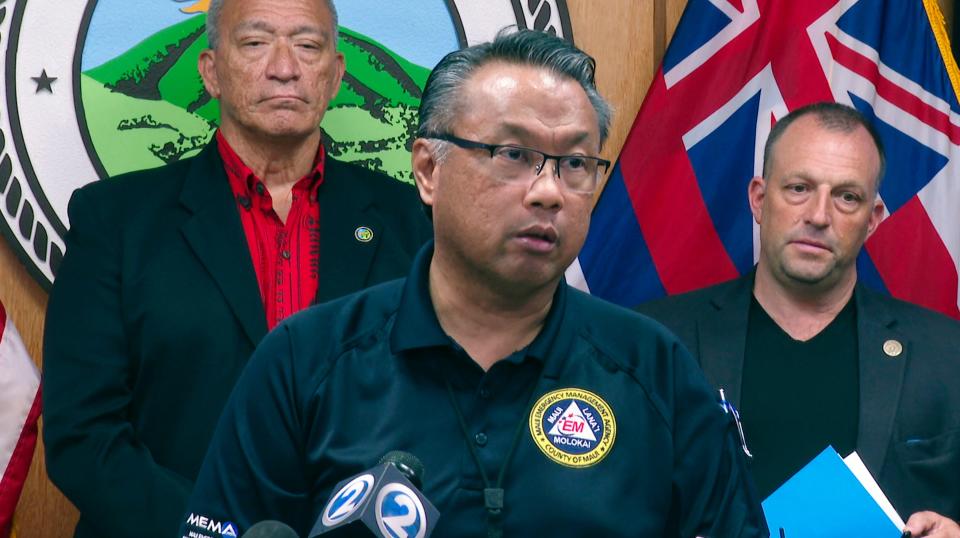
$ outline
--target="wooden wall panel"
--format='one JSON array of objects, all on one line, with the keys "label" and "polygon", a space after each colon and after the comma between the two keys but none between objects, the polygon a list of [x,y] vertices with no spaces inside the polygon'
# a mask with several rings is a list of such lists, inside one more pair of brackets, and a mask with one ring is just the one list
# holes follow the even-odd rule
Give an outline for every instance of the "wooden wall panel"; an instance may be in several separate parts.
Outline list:
[{"label": "wooden wall panel", "polygon": [[615,111],[610,135],[603,152],[605,158],[614,160],[617,156],[655,71],[654,38],[652,30],[654,23],[654,2],[647,0],[638,1],[624,0],[567,0],[576,45],[596,59],[597,65],[597,84],[601,94],[613,104]]},{"label": "wooden wall panel", "polygon": [[666,0],[666,18],[665,22],[666,26],[665,33],[665,37],[667,44],[671,40],[687,2],[687,0]]},{"label": "wooden wall panel", "polygon": [[[77,511],[46,477],[41,441],[38,445],[15,517],[15,532],[19,538],[72,537],[72,530],[78,517]],[[34,362],[40,367],[41,348],[43,333],[43,321],[47,300],[47,294],[29,275],[4,238],[0,237],[0,298],[10,318],[19,331]]]},{"label": "wooden wall panel", "polygon": [[[612,160],[616,158],[669,41],[673,34],[687,0],[567,0],[577,45],[598,59],[597,81],[600,91],[615,107],[614,123],[602,155]],[[39,446],[28,482],[19,506],[16,521],[20,538],[57,538],[70,536],[77,517],[76,511],[46,478],[41,449]],[[39,366],[46,294],[30,277],[6,243],[0,238],[0,297],[7,309],[9,315],[20,331],[34,360]],[[940,0],[949,22],[957,0]]]},{"label": "wooden wall panel", "polygon": [[937,0],[940,6],[946,22],[948,29],[952,30],[954,19],[954,15],[956,7],[955,5],[956,1],[954,0]]}]

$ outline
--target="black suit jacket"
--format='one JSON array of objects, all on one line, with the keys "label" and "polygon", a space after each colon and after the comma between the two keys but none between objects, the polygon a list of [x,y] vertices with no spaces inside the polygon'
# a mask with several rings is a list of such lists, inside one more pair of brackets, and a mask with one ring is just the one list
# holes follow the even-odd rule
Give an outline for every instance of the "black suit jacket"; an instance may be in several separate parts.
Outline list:
[{"label": "black suit jacket", "polygon": [[[903,519],[920,510],[933,510],[956,520],[960,519],[960,323],[923,308],[878,293],[858,284],[855,292],[858,338],[860,396],[856,450]],[[702,290],[641,305],[638,310],[660,321],[677,334],[698,360],[708,379],[716,387],[722,387],[733,404],[739,406],[748,314],[753,285],[752,273],[744,277]],[[890,339],[903,345],[899,356],[889,356],[882,347]]]},{"label": "black suit jacket", "polygon": [[[44,436],[49,477],[81,511],[76,537],[170,537],[176,533],[189,494],[222,407],[254,347],[266,333],[265,312],[239,215],[215,141],[192,159],[91,184],[76,191],[69,205],[71,228],[67,236],[67,253],[57,275],[48,306],[44,345]],[[430,227],[412,187],[328,157],[319,196],[321,212],[319,302],[380,282],[405,275],[418,248],[430,236]],[[359,225],[373,229],[373,240],[363,243],[353,236]]]}]

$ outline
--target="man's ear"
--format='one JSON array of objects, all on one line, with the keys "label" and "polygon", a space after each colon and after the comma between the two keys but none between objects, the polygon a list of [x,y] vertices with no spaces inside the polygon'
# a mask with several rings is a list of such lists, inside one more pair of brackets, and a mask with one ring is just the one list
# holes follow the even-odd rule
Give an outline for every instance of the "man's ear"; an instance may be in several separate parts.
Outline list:
[{"label": "man's ear", "polygon": [[339,93],[343,77],[345,73],[345,55],[341,52],[337,51],[335,55],[332,76],[328,82],[331,86],[329,95],[331,100]]},{"label": "man's ear", "polygon": [[872,235],[884,218],[885,208],[883,201],[877,195],[872,209],[868,226],[866,238],[868,238]]},{"label": "man's ear", "polygon": [[750,182],[748,188],[748,200],[752,214],[756,223],[760,224],[762,216],[762,207],[767,185],[765,180],[759,176],[755,176]]},{"label": "man's ear", "polygon": [[198,71],[203,81],[206,91],[215,99],[219,99],[220,95],[220,91],[219,84],[216,72],[216,52],[212,49],[205,49],[200,54],[198,60]]},{"label": "man's ear", "polygon": [[417,188],[422,202],[428,206],[432,206],[437,186],[440,165],[436,160],[431,142],[423,138],[419,138],[414,141],[411,154],[411,159],[412,169]]}]

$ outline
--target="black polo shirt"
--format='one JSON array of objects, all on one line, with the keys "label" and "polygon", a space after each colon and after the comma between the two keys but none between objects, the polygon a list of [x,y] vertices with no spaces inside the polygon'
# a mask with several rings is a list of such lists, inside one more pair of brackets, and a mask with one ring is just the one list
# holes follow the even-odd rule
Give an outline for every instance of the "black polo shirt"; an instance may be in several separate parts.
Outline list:
[{"label": "black polo shirt", "polygon": [[[434,536],[486,536],[487,518],[483,497],[484,481],[468,445],[472,443],[489,481],[495,481],[518,433],[516,447],[503,475],[505,536],[764,536],[766,529],[729,422],[692,359],[673,336],[648,319],[560,284],[542,331],[532,343],[484,371],[440,328],[429,294],[428,275],[433,243],[421,250],[408,279],[384,284],[294,315],[264,339],[238,383],[222,417],[196,485],[182,529],[185,537],[192,528],[186,519],[233,523],[240,535],[257,520],[280,519],[306,537],[338,481],[375,466],[385,452],[403,449],[424,462],[423,492],[442,513]],[[465,436],[454,408],[460,409],[466,430]]]}]

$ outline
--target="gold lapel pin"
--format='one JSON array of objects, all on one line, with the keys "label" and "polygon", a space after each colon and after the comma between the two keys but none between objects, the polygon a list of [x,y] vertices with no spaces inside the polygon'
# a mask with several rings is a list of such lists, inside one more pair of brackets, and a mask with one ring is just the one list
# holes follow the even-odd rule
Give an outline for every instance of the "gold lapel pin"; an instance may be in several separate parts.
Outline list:
[{"label": "gold lapel pin", "polygon": [[903,349],[903,345],[897,340],[893,339],[888,339],[883,344],[883,350],[886,355],[893,358],[898,356],[902,354]]},{"label": "gold lapel pin", "polygon": [[370,242],[374,238],[374,233],[372,229],[366,226],[360,226],[355,229],[354,235],[357,241],[364,243]]}]

